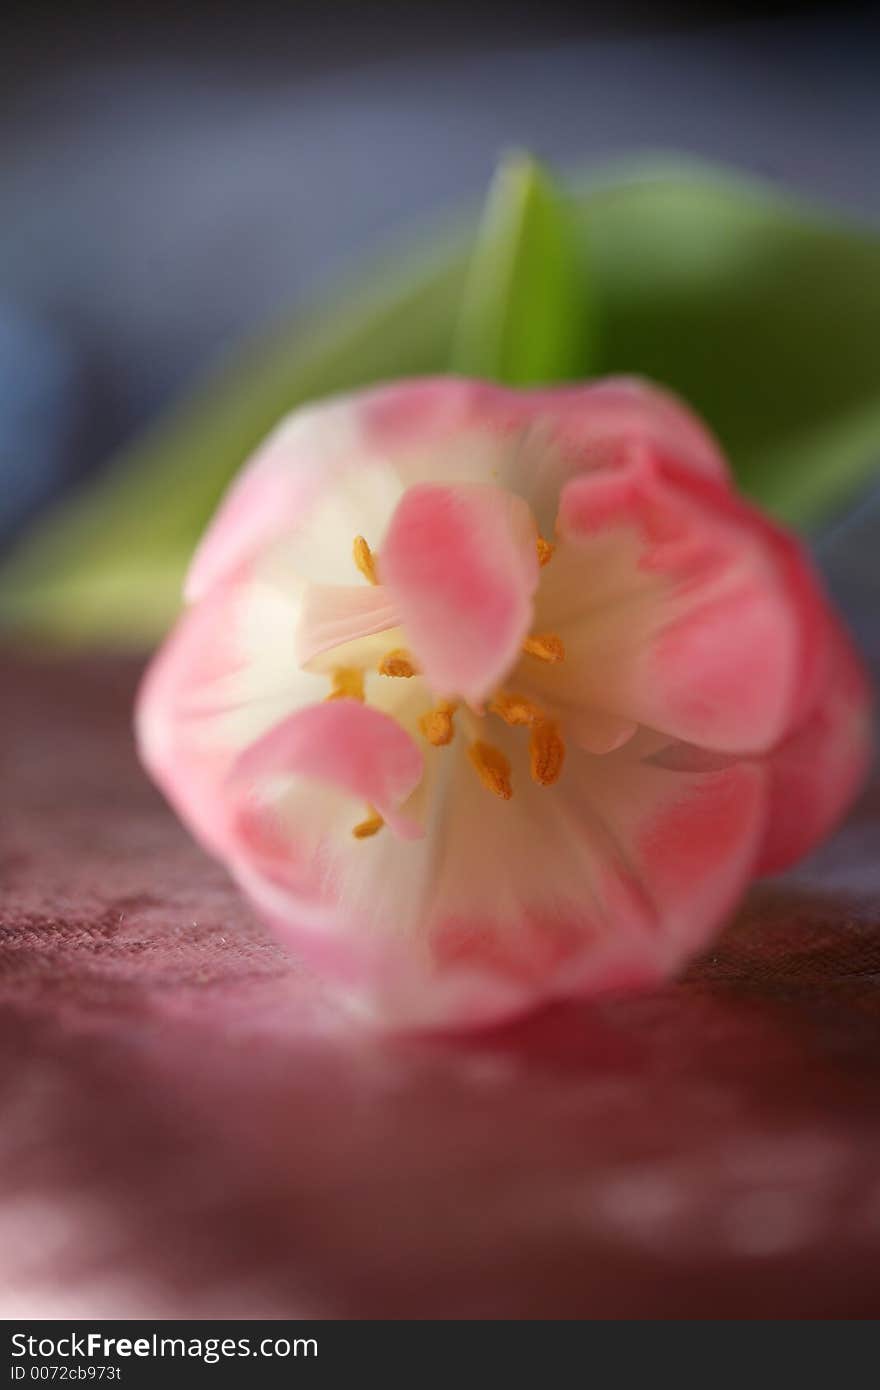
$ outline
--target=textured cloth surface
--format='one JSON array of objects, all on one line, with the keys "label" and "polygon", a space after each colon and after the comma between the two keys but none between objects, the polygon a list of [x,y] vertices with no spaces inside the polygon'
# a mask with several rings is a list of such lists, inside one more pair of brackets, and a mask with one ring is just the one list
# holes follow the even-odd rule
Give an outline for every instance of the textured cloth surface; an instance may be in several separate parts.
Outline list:
[{"label": "textured cloth surface", "polygon": [[138,669],[125,661],[5,658],[0,665],[2,808],[0,817],[0,1314],[41,1316],[360,1317],[741,1317],[880,1315],[880,785],[875,781],[838,837],[793,875],[758,887],[716,948],[679,982],[649,996],[555,1007],[519,1024],[469,1039],[374,1039],[352,1030],[309,976],[262,930],[225,876],[191,841],[137,769],[129,713]]}]

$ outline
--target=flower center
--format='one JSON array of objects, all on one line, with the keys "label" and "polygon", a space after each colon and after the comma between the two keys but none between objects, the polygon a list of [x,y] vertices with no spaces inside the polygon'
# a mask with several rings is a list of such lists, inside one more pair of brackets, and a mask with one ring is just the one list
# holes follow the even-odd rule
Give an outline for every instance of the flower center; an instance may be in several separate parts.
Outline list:
[{"label": "flower center", "polygon": [[[435,748],[447,747],[457,736],[457,719],[467,740],[467,756],[480,784],[500,799],[508,802],[514,794],[510,761],[501,749],[482,736],[490,714],[509,727],[528,730],[530,775],[539,786],[552,786],[562,774],[566,746],[557,721],[530,697],[499,688],[481,709],[465,706],[459,700],[443,699],[423,713],[417,722],[422,736]],[[566,659],[563,640],[552,631],[529,635],[522,644],[522,654],[544,664],[557,665]],[[348,666],[332,670],[332,689],[327,699],[349,698],[365,702],[365,669]],[[387,651],[375,668],[379,675],[395,679],[409,679],[421,674],[415,658],[402,647]],[[356,568],[371,586],[380,584],[374,555],[366,539],[359,534],[353,541],[352,554]],[[383,817],[370,805],[366,818],[354,827],[352,834],[360,840],[374,836],[384,825]],[[538,535],[536,545],[539,564],[543,568],[551,561],[556,547]]]}]

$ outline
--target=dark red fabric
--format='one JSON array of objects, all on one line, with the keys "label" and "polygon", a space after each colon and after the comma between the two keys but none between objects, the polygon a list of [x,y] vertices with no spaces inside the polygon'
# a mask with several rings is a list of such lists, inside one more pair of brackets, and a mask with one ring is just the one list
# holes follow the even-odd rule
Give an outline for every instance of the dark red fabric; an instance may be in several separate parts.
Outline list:
[{"label": "dark red fabric", "polygon": [[112,660],[5,659],[0,669],[2,805],[0,832],[0,1311],[5,1316],[710,1317],[880,1314],[880,791],[876,781],[836,840],[789,878],[758,888],[714,951],[677,984],[645,997],[563,1006],[475,1039],[379,1040],[355,1032],[252,916],[224,875],[187,837],[136,766],[129,725],[136,667]]}]

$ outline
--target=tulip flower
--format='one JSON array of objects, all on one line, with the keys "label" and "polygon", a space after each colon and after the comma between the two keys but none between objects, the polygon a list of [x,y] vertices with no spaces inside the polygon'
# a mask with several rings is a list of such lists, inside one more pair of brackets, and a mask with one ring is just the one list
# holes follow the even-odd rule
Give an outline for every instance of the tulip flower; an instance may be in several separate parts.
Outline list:
[{"label": "tulip flower", "polygon": [[836,824],[860,784],[870,751],[867,683],[801,545],[735,493],[720,447],[683,403],[649,384],[627,379],[521,392],[455,378],[392,384],[299,410],[277,428],[233,485],[195,555],[187,582],[187,610],[145,677],[136,714],[142,759],[181,816],[293,950],[367,1017],[392,1026],[474,1026],[507,1017],[553,998],[648,986],[666,978],[708,945],[756,875],[791,865]]}]

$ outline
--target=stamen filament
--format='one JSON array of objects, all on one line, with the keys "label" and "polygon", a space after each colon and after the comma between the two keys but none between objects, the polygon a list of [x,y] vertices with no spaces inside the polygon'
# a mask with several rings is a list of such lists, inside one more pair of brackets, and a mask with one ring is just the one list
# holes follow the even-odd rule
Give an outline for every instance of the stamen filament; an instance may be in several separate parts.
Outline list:
[{"label": "stamen filament", "polygon": [[385,824],[383,817],[372,807],[368,807],[368,815],[366,819],[355,826],[352,831],[353,836],[358,839],[370,838],[379,832]]},{"label": "stamen filament", "polygon": [[498,691],[489,703],[489,710],[500,717],[507,724],[513,726],[530,726],[543,721],[546,717],[543,710],[534,702],[523,696],[506,692]]},{"label": "stamen filament", "polygon": [[565,660],[565,649],[563,641],[558,635],[551,633],[530,635],[523,643],[523,652],[551,664],[557,664]]},{"label": "stamen filament", "polygon": [[354,562],[357,568],[370,584],[376,585],[378,581],[374,558],[370,546],[362,535],[358,535],[354,538],[352,551]]},{"label": "stamen filament", "polygon": [[510,763],[504,754],[494,746],[478,740],[469,747],[468,756],[483,786],[501,799],[510,800],[513,794]]},{"label": "stamen filament", "polygon": [[405,649],[394,649],[383,657],[378,667],[379,674],[392,677],[409,678],[418,674],[418,669]]},{"label": "stamen filament", "polygon": [[441,701],[438,705],[420,718],[419,725],[422,732],[429,743],[436,747],[445,746],[451,743],[455,732],[453,718],[458,707],[456,702],[450,701]]},{"label": "stamen filament", "polygon": [[557,725],[551,721],[538,724],[533,728],[530,739],[530,769],[533,780],[540,786],[551,786],[558,780],[561,774],[565,757],[565,745]]},{"label": "stamen filament", "polygon": [[332,689],[327,699],[351,698],[363,702],[365,698],[363,673],[360,669],[340,667],[331,672]]}]

